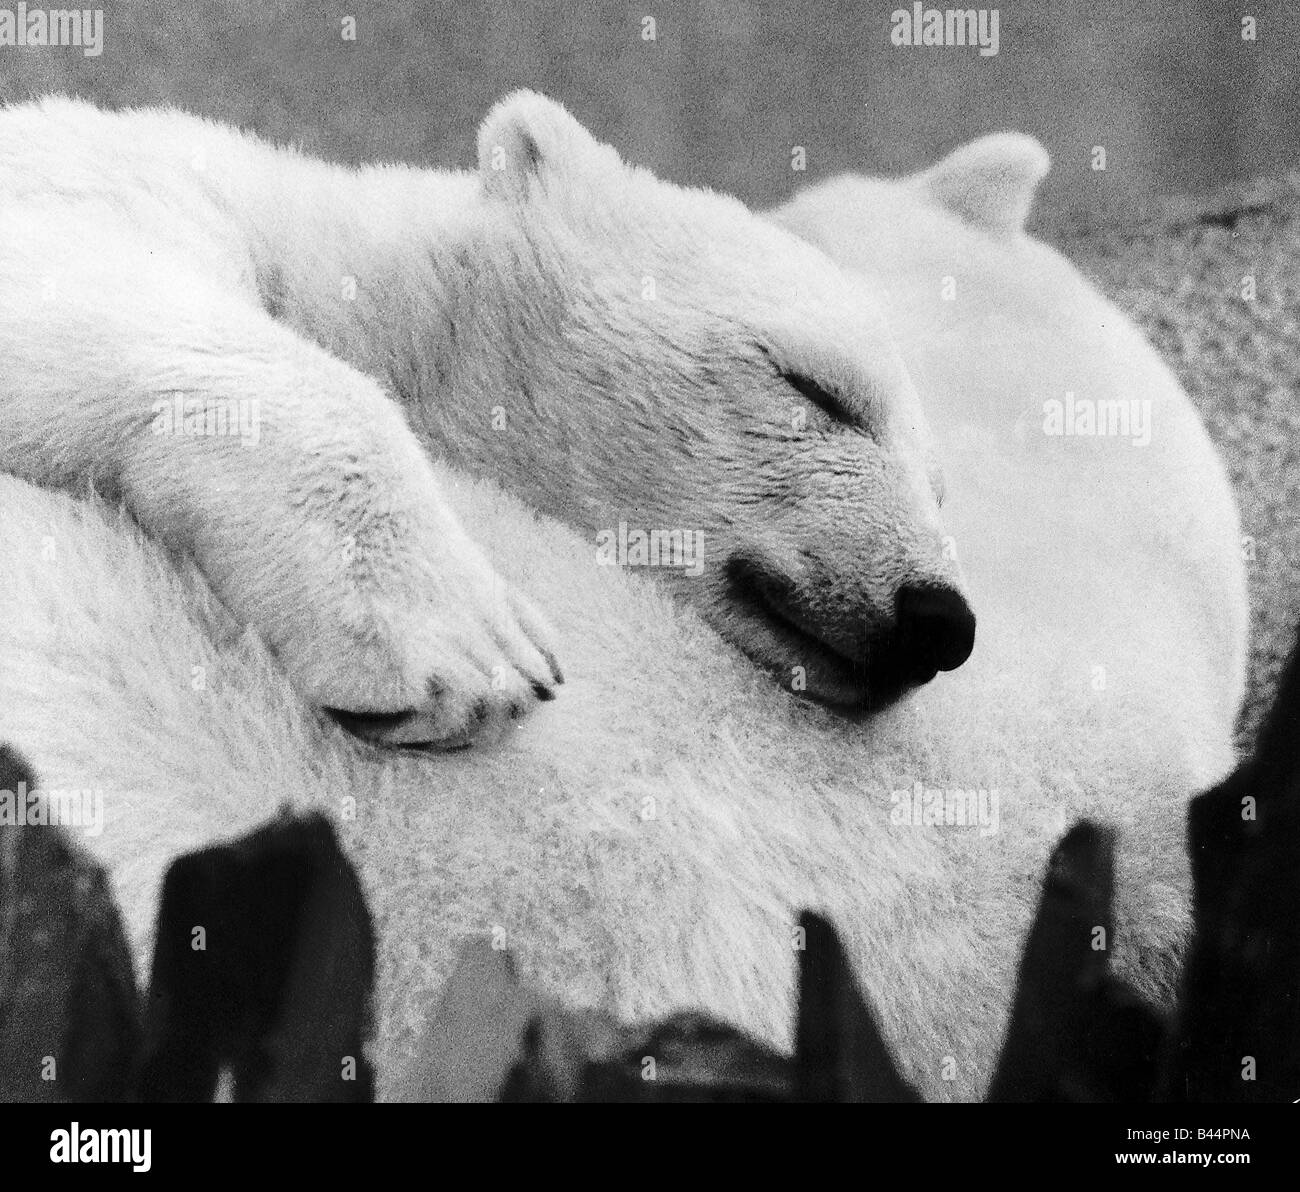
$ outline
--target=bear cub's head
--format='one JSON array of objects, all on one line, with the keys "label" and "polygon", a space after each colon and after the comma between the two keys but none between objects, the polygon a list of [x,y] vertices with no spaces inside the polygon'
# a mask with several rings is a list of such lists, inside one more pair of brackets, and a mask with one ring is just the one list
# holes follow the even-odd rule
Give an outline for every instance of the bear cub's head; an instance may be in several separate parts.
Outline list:
[{"label": "bear cub's head", "polygon": [[[613,562],[648,566],[783,685],[841,707],[874,709],[968,659],[976,624],[938,514],[944,493],[919,400],[869,286],[811,246],[760,219],[734,199],[669,184],[624,163],[554,102],[523,92],[492,110],[479,135],[480,218],[454,252],[454,345],[440,370],[457,393],[423,420],[453,461],[492,476],[542,510],[581,528]],[[453,420],[469,415],[477,427],[492,409],[500,414],[498,434],[470,433]]]}]

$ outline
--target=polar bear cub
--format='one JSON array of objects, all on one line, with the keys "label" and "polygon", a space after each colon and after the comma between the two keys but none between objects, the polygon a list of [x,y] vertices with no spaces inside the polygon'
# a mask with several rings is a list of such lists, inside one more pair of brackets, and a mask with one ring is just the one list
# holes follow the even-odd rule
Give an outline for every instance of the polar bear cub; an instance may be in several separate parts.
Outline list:
[{"label": "polar bear cub", "polygon": [[624,165],[555,103],[524,93],[497,105],[480,130],[478,173],[331,167],[176,112],[103,113],[83,104],[53,100],[0,113],[0,209],[11,233],[0,250],[0,342],[9,365],[0,384],[0,468],[42,484],[96,486],[121,498],[148,532],[192,555],[237,617],[261,631],[305,696],[363,734],[388,743],[459,742],[553,694],[561,674],[541,623],[524,599],[501,582],[449,512],[421,448],[508,485],[536,507],[590,532],[700,543],[693,576],[669,565],[663,572],[685,598],[787,686],[836,704],[878,708],[968,657],[976,628],[937,511],[941,483],[917,399],[868,286],[725,197],[677,188]]}]

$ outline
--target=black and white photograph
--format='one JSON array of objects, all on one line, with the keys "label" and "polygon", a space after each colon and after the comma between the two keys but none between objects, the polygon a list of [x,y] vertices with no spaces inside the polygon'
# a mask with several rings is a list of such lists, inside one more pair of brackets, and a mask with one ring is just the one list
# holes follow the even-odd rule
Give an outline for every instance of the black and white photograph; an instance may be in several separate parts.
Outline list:
[{"label": "black and white photograph", "polygon": [[[208,1110],[199,1103],[545,1102],[1016,1103],[1016,1121],[1069,1132],[1051,1161],[1104,1175],[1122,1166],[1242,1167],[1293,1141],[1265,1108],[1300,1098],[1300,8],[1286,0],[1065,0],[974,8],[842,0],[600,2],[106,0],[95,9],[0,3],[0,1095],[34,1179],[64,1168],[188,1177],[210,1161],[176,1140],[196,1130],[232,1155],[282,1128],[320,1136],[320,1110]],[[984,1111],[958,1113],[992,1174],[1033,1158]],[[933,1147],[934,1112],[871,1109],[853,1129]],[[412,1110],[347,1111],[352,1146],[413,1125]]]}]

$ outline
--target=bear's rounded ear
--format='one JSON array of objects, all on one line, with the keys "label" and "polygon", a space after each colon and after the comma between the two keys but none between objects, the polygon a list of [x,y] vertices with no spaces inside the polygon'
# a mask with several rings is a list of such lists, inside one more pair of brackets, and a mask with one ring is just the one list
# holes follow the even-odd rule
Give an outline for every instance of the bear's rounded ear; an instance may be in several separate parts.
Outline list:
[{"label": "bear's rounded ear", "polygon": [[526,198],[535,179],[544,185],[554,177],[584,175],[619,163],[615,151],[597,142],[562,105],[531,91],[518,91],[497,102],[485,118],[478,133],[478,157],[481,182],[486,194],[511,201]]},{"label": "bear's rounded ear", "polygon": [[1050,168],[1050,158],[1038,140],[1024,134],[1005,132],[983,137],[956,150],[916,178],[933,201],[971,225],[997,235],[1011,236],[1022,231],[1038,185]]}]

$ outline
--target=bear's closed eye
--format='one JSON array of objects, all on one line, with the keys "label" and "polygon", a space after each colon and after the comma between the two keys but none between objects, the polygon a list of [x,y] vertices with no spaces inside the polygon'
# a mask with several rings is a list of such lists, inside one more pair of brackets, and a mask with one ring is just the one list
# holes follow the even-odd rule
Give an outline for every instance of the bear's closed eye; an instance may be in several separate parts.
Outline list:
[{"label": "bear's closed eye", "polygon": [[807,376],[782,370],[780,376],[806,399],[836,422],[848,426],[856,425],[856,421],[839,396],[831,392]]}]

